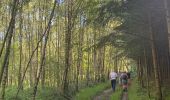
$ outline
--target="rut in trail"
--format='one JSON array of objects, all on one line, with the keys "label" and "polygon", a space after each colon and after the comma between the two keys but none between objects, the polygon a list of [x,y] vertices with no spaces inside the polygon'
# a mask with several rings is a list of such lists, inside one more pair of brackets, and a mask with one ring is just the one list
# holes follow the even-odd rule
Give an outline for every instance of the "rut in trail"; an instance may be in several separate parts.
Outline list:
[{"label": "rut in trail", "polygon": [[94,97],[92,100],[110,100],[110,96],[111,96],[113,92],[111,88],[109,89],[108,89],[104,91],[100,94]]}]

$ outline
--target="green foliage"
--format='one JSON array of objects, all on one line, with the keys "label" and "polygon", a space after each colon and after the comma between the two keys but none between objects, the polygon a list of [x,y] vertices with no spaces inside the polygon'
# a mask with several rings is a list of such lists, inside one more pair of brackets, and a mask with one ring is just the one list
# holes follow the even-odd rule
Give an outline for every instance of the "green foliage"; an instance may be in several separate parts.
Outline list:
[{"label": "green foliage", "polygon": [[[150,40],[149,37],[149,29],[147,11],[147,6],[145,0],[131,0],[127,2],[115,1],[113,0],[108,3],[104,4],[100,7],[99,14],[97,18],[101,23],[99,24],[105,23],[104,25],[106,26],[109,22],[110,21],[115,18],[119,18],[119,22],[121,22],[121,24],[117,27],[112,30],[109,35],[101,37],[97,45],[98,47],[102,47],[105,45],[111,45],[117,48],[121,48],[127,56],[128,57],[133,59],[136,60],[136,58],[142,55],[144,50],[143,49],[144,47],[148,49]],[[147,52],[150,50],[146,50]]]},{"label": "green foliage", "polygon": [[136,80],[137,79],[134,79],[131,85],[131,86],[128,91],[129,100],[152,100],[154,99],[150,99],[147,94],[147,91],[143,88],[141,88]]},{"label": "green foliage", "polygon": [[98,17],[94,20],[93,24],[94,22],[94,25],[104,26],[107,25],[107,24],[109,21],[114,19],[118,17],[118,15],[117,17],[118,13],[120,13],[122,9],[123,4],[122,1],[116,0],[108,0],[104,2],[98,9]]},{"label": "green foliage", "polygon": [[[113,59],[119,56],[120,58],[123,57],[132,58],[136,60],[136,57],[143,55],[143,43],[147,48],[148,44],[148,28],[146,8],[146,3],[141,0],[128,0],[129,2],[125,3],[120,0],[86,0],[84,1],[80,0],[76,0],[73,4],[72,13],[73,19],[72,42],[72,49],[70,53],[72,54],[71,60],[71,66],[72,66],[69,70],[69,79],[70,85],[68,93],[70,97],[75,91],[75,78],[77,74],[77,63],[79,56],[77,52],[79,44],[79,34],[85,33],[84,34],[82,46],[83,51],[82,53],[83,56],[80,70],[81,70],[80,74],[84,77],[79,81],[80,86],[78,88],[82,88],[85,83],[86,72],[87,67],[90,67],[90,71],[88,75],[92,77],[90,80],[96,81],[95,80],[92,75],[96,73],[98,69],[93,67],[100,58],[104,58],[103,61],[105,65],[103,72],[105,72],[106,77],[106,71],[109,71],[111,65],[113,67]],[[64,41],[65,37],[64,34],[66,30],[67,14],[67,1],[57,6],[55,18],[52,22],[51,33],[50,39],[48,43],[46,56],[45,69],[45,85],[59,86],[56,88],[61,90],[60,87],[62,83],[64,69],[65,69],[64,63],[65,55],[65,45]],[[47,22],[51,11],[52,0],[23,0],[22,25],[22,33],[23,37],[22,44],[22,69],[24,70],[29,58],[30,58],[30,54],[34,49],[38,40],[46,27]],[[9,69],[9,79],[10,79],[17,84],[17,80],[19,65],[19,60],[14,60],[19,58],[19,43],[18,36],[20,27],[18,26],[21,21],[19,16],[16,20],[15,33],[14,39],[16,38],[11,49]],[[77,100],[82,99],[87,100],[110,85],[110,83],[104,83],[99,85],[81,90],[76,96]],[[64,100],[60,94],[56,92],[57,90],[53,88],[45,88],[38,90],[37,100],[57,100],[59,99]],[[37,55],[38,59],[35,54],[29,68],[24,81],[29,81],[22,87],[29,87],[29,82],[31,82],[30,75],[34,73],[31,68],[31,67],[36,68],[34,70],[39,68],[39,66],[43,41],[40,46],[39,44]],[[0,12],[6,12],[2,14],[0,30],[2,31],[6,30],[10,17],[8,13],[9,0],[8,1],[2,0],[5,5],[6,6],[0,7]],[[31,96],[33,89],[26,89],[19,94],[18,100],[29,100]],[[17,89],[16,87],[8,87],[7,85],[6,96],[7,100],[12,100],[15,96]],[[104,52],[104,56],[100,57],[100,53],[97,49],[107,45],[110,45],[115,51],[110,50],[107,46]],[[119,89],[113,96],[114,99],[119,97],[120,91]],[[82,20],[78,18],[83,16],[83,23],[88,24],[81,27]],[[138,92],[135,87],[131,89],[132,93]],[[89,48],[89,47],[93,48],[86,52],[85,52],[84,48]],[[132,71],[137,71],[134,66]],[[105,76],[100,78],[104,80]],[[134,94],[132,97],[136,98]],[[31,36],[31,39],[27,37]],[[95,55],[96,57],[96,62],[95,59]],[[54,80],[55,82],[51,82]]]},{"label": "green foliage", "polygon": [[170,95],[169,95],[165,97],[167,98],[164,100],[170,100]]},{"label": "green foliage", "polygon": [[[168,86],[166,86],[162,88],[162,94],[164,98],[164,100],[170,100],[170,87]],[[167,84],[168,84],[168,83],[167,82]]]},{"label": "green foliage", "polygon": [[116,90],[113,94],[112,96],[111,94],[111,100],[120,100],[121,91],[121,87],[119,86],[117,86]]},{"label": "green foliage", "polygon": [[[42,89],[39,88],[37,94],[38,92],[36,99],[37,100],[65,100],[65,99],[64,97],[59,94],[61,93],[56,92],[56,89],[51,87],[46,87]],[[5,99],[6,98],[5,100],[16,100],[16,94],[17,88],[14,86],[10,87],[9,86],[6,90],[6,95]],[[33,100],[31,99],[32,95],[31,95],[33,90],[29,88],[30,89],[26,89],[21,92],[17,98],[17,100]]]},{"label": "green foliage", "polygon": [[76,97],[75,95],[74,100],[92,100],[90,99],[99,93],[102,92],[102,91],[110,86],[110,82],[106,82],[108,83],[102,83],[95,86],[90,87],[80,90],[80,92],[76,94]]}]

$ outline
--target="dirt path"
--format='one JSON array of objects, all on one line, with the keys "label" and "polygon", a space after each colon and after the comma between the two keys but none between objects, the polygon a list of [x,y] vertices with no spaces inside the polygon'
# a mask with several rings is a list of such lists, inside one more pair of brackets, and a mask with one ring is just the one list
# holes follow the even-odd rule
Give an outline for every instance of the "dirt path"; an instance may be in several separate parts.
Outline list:
[{"label": "dirt path", "polygon": [[109,89],[108,89],[104,91],[98,95],[93,98],[92,100],[110,100],[110,97],[113,92],[111,88]]},{"label": "dirt path", "polygon": [[[105,90],[101,93],[93,98],[92,100],[111,100],[110,97],[111,96],[113,92],[112,89],[109,89]],[[123,93],[120,95],[120,100],[128,100],[128,93],[124,92],[126,93],[121,92]]]},{"label": "dirt path", "polygon": [[128,93],[122,93],[121,98],[121,100],[128,100]]}]

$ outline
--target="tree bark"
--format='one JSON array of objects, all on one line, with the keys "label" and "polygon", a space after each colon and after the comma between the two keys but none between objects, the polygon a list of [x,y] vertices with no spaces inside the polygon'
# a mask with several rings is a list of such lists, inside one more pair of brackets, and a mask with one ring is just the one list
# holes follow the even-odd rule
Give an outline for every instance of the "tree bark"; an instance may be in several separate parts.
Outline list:
[{"label": "tree bark", "polygon": [[[83,46],[82,48],[83,44],[84,32],[83,28],[84,27],[80,28],[78,37],[79,37],[78,49],[77,52],[78,50],[77,64],[77,71],[76,84],[76,91],[80,90],[79,89],[79,82],[80,68],[82,70],[82,61],[83,55],[82,50]],[[81,18],[81,15],[80,16]],[[80,25],[81,27],[81,24]],[[82,72],[83,71],[81,71],[81,72]]]},{"label": "tree bark", "polygon": [[19,0],[18,2],[18,0],[14,0],[13,2],[13,6],[11,15],[12,17],[10,21],[8,29],[6,34],[8,34],[7,41],[7,46],[4,59],[1,70],[0,75],[0,84],[1,84],[4,71],[6,67],[9,67],[7,66],[6,66],[8,62],[10,52],[11,46],[11,41],[12,39],[15,26],[15,18],[17,14],[17,9]]},{"label": "tree bark", "polygon": [[8,67],[7,67],[9,64],[9,59],[7,59],[7,63],[5,69],[3,77],[2,85],[2,89],[0,97],[0,100],[5,100],[5,90],[8,77]]},{"label": "tree bark", "polygon": [[23,85],[21,81],[22,73],[22,36],[23,38],[22,31],[23,26],[22,28],[23,23],[22,14],[23,10],[23,6],[21,4],[20,13],[20,18],[19,31],[19,52],[20,50],[19,59],[19,67],[18,80],[18,89],[21,85],[22,88],[20,89],[23,89]]},{"label": "tree bark", "polygon": [[45,42],[43,46],[43,50],[41,59],[40,64],[38,76],[37,76],[34,88],[33,95],[33,100],[35,100],[36,95],[37,91],[38,84],[39,82],[43,67],[45,66],[45,59],[46,51],[46,47],[48,40],[50,32],[52,20],[53,19],[56,6],[57,0],[55,0],[54,3],[54,5],[52,11],[50,15],[50,18],[48,23],[47,28],[44,33],[45,35]]},{"label": "tree bark", "polygon": [[153,66],[154,70],[153,68],[154,72],[154,74],[156,89],[156,94],[157,98],[155,99],[159,100],[162,100],[162,92],[160,82],[159,75],[158,66],[157,55],[156,50],[154,36],[154,32],[153,34],[152,29],[150,16],[149,14],[149,18],[150,32],[150,40],[152,55]]},{"label": "tree bark", "polygon": [[72,30],[72,2],[73,4],[72,0],[68,0],[67,5],[68,12],[66,13],[68,14],[67,17],[68,15],[67,20],[67,31],[65,33],[65,65],[64,76],[63,81],[64,81],[63,85],[63,89],[65,96],[66,94],[67,96],[69,83],[68,78],[68,72],[70,68],[71,64],[70,62],[71,54],[71,44]]}]

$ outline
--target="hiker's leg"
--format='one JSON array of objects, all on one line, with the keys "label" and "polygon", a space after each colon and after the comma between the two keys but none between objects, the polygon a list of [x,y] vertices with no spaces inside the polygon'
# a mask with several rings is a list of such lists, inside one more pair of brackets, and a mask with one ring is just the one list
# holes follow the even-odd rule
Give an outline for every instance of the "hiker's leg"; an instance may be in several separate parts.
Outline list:
[{"label": "hiker's leg", "polygon": [[113,80],[111,80],[111,85],[113,90]]},{"label": "hiker's leg", "polygon": [[112,80],[112,87],[113,91],[115,91],[116,81],[117,80]]},{"label": "hiker's leg", "polygon": [[114,80],[114,92],[116,88],[116,80]]}]

